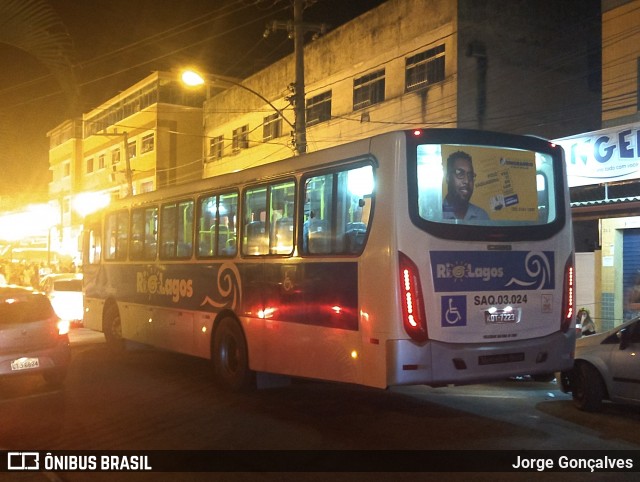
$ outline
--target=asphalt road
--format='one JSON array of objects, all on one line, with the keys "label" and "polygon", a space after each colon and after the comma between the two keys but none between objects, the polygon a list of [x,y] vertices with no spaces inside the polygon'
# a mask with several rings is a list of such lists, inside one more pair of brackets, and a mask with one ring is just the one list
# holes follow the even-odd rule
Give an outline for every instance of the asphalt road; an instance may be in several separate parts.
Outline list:
[{"label": "asphalt road", "polygon": [[[12,450],[254,450],[367,451],[374,458],[391,452],[448,450],[463,456],[471,450],[581,450],[598,454],[640,449],[640,412],[637,408],[606,404],[601,414],[587,414],[574,409],[569,396],[560,392],[556,384],[517,380],[474,386],[434,388],[419,386],[382,390],[313,381],[295,381],[289,386],[240,394],[221,392],[212,385],[210,366],[206,361],[134,345],[117,356],[107,351],[102,335],[76,329],[72,335],[73,363],[64,389],[58,390],[47,386],[39,376],[0,380],[0,447]],[[25,477],[50,476],[49,481],[120,480],[326,480],[326,474],[276,474],[272,472],[220,474],[134,474],[65,472],[53,474],[19,474]],[[466,474],[464,480],[527,480],[524,474]],[[351,474],[349,480],[409,480],[410,474]],[[545,474],[563,480],[584,480],[585,473]],[[629,474],[601,473],[598,480],[622,480]],[[439,480],[459,480],[460,475],[439,473]],[[20,478],[7,479],[0,473],[0,480],[32,480]]]}]

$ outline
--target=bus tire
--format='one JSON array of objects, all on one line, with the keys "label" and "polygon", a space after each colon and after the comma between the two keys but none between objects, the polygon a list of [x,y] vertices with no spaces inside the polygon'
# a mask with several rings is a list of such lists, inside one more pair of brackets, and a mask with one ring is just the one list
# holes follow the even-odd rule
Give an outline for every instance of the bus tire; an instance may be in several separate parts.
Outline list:
[{"label": "bus tire", "polygon": [[247,343],[241,327],[235,319],[230,317],[221,318],[215,330],[212,346],[212,358],[215,383],[221,388],[234,392],[245,391],[254,386],[254,373],[249,367]]},{"label": "bus tire", "polygon": [[120,352],[124,350],[124,341],[122,337],[122,325],[118,307],[115,303],[111,303],[105,310],[103,324],[103,331],[108,349],[113,352],[116,353]]},{"label": "bus tire", "polygon": [[605,393],[605,387],[599,372],[591,365],[587,363],[581,363],[575,368],[575,372],[571,387],[573,400],[576,407],[581,410],[589,412],[596,412],[600,410]]}]

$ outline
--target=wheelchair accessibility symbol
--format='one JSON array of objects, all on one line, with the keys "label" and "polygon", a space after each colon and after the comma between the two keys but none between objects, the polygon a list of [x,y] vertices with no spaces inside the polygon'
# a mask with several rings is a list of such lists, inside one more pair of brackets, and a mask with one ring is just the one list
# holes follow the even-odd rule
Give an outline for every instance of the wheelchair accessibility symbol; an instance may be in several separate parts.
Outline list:
[{"label": "wheelchair accessibility symbol", "polygon": [[466,310],[467,308],[466,296],[443,296],[441,299],[441,326],[445,327],[450,326],[466,326],[467,316]]}]

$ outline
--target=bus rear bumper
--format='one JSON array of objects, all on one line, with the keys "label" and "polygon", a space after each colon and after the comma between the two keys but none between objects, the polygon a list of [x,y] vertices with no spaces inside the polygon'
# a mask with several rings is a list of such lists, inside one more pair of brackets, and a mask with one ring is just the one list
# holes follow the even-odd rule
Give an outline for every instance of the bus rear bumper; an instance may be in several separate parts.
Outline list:
[{"label": "bus rear bumper", "polygon": [[567,370],[572,367],[575,342],[575,335],[572,331],[567,333],[557,332],[545,337],[525,340],[479,344],[458,344],[430,341],[421,345],[409,340],[387,340],[387,376],[388,386],[399,385],[423,384],[436,386],[450,384],[470,384],[504,379],[513,376],[551,374],[558,371]]}]

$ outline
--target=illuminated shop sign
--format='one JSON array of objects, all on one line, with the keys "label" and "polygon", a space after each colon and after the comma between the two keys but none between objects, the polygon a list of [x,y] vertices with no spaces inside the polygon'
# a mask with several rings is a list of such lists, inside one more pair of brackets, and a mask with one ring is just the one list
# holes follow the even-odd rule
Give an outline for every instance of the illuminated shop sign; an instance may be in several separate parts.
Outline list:
[{"label": "illuminated shop sign", "polygon": [[558,139],[553,142],[562,146],[565,152],[569,186],[571,187],[640,178],[640,124],[630,124],[601,130],[581,135]]}]

